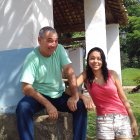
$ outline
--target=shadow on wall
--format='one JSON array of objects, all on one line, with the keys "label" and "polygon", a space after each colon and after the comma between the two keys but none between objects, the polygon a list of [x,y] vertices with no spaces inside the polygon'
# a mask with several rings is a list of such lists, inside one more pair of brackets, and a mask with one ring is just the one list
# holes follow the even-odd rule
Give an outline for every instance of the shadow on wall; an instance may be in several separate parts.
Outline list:
[{"label": "shadow on wall", "polygon": [[50,11],[52,6],[51,5],[48,1],[38,0],[40,1],[32,1],[14,0],[15,1],[9,0],[2,0],[4,1],[0,1],[0,50],[7,50],[24,48],[27,46],[33,46],[37,44],[37,38],[39,30],[42,26],[49,25],[53,25],[52,17],[49,11]]},{"label": "shadow on wall", "polygon": [[0,113],[13,113],[15,110],[16,105],[19,100],[20,100],[23,95],[21,92],[20,81],[19,83],[21,70],[25,56],[33,49],[19,49],[21,50],[16,49],[14,50],[4,51],[0,52],[0,67],[1,65],[0,72],[0,107]]}]

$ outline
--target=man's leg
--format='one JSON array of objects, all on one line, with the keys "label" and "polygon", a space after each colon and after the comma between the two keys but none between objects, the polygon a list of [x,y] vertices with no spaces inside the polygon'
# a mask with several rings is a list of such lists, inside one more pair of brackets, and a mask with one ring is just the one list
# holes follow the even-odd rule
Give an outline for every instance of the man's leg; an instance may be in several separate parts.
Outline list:
[{"label": "man's leg", "polygon": [[81,101],[83,100],[79,100],[77,104],[77,110],[75,112],[71,112],[68,107],[67,105],[67,101],[69,97],[67,94],[63,94],[63,96],[59,98],[52,101],[51,101],[56,107],[59,111],[64,112],[68,112],[72,113],[73,117],[73,133],[74,135],[73,140],[86,140],[87,120],[87,110],[86,110],[83,102]]},{"label": "man's leg", "polygon": [[18,103],[16,111],[17,122],[17,126],[20,138],[20,140],[34,140],[34,132],[33,117],[34,114],[44,108],[43,107],[43,106],[37,102],[37,101],[30,97],[25,96],[22,100]]},{"label": "man's leg", "polygon": [[73,140],[86,140],[87,125],[87,110],[85,108],[84,104],[82,100],[79,100],[77,104],[77,110],[71,114],[73,114],[73,130],[74,136]]}]

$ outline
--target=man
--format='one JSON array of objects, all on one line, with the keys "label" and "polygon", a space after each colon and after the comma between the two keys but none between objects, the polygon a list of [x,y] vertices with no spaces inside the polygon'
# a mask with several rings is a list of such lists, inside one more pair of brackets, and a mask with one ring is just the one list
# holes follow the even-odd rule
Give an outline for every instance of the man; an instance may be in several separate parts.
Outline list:
[{"label": "man", "polygon": [[[71,66],[71,62],[65,50],[62,45],[58,44],[58,36],[56,30],[51,27],[46,26],[42,28],[39,32],[38,40],[39,46],[35,48],[32,52],[28,54],[26,58],[24,63],[23,68],[21,79],[22,85],[22,90],[25,96],[21,100],[18,104],[16,109],[17,123],[19,134],[21,140],[34,140],[33,116],[36,113],[45,108],[51,120],[52,119],[58,119],[58,111],[64,112],[68,112],[72,113],[73,117],[73,131],[74,135],[73,140],[85,140],[86,138],[87,116],[87,112],[86,108],[92,107],[92,104],[90,104],[88,99],[82,95],[79,96],[77,86],[76,79],[73,68]],[[62,70],[68,79],[71,96],[64,93],[65,89],[64,84],[62,78]],[[80,96],[82,100],[78,100]]]}]

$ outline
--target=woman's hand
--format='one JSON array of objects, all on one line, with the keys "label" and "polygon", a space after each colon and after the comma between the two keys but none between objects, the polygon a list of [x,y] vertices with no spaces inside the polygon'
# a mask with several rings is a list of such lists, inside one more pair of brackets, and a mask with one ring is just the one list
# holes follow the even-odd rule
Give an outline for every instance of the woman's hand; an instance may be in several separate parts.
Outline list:
[{"label": "woman's hand", "polygon": [[132,121],[131,124],[131,128],[133,136],[136,137],[138,136],[138,127],[136,121]]},{"label": "woman's hand", "polygon": [[96,107],[94,103],[93,102],[92,98],[90,96],[82,95],[81,99],[83,100],[85,107],[87,110],[95,110]]}]

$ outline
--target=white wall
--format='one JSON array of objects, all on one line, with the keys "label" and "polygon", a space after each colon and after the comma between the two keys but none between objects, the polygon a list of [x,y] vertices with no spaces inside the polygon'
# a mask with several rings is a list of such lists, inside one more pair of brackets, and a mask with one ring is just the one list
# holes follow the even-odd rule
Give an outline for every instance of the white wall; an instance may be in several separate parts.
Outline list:
[{"label": "white wall", "polygon": [[0,51],[5,50],[18,49],[23,47],[27,47],[28,44],[32,45],[33,21],[32,23],[33,13],[32,14],[33,7],[33,3],[32,1],[24,0],[26,1],[18,0],[9,0],[1,2],[0,15]]},{"label": "white wall", "polygon": [[52,4],[52,0],[39,0],[41,1],[35,0],[8,0],[1,2],[0,9],[0,51],[5,50],[17,49],[24,48],[28,48],[32,47],[36,44],[37,44],[36,38],[39,30],[40,28],[41,27],[45,25],[52,25],[53,27],[53,17]]},{"label": "white wall", "polygon": [[72,49],[72,48],[67,51],[70,58],[72,62],[72,65],[74,69],[76,76],[78,76],[82,71],[83,73],[83,48],[79,48],[81,47],[74,49]]},{"label": "white wall", "polygon": [[0,72],[0,113],[14,112],[18,101],[20,100],[23,95],[21,92],[20,82],[19,82],[21,70],[22,65],[26,55],[37,45],[37,36],[40,28],[47,25],[53,26],[53,11],[52,0],[5,0],[0,2],[0,67],[1,65]]},{"label": "white wall", "polygon": [[34,0],[33,12],[34,16],[33,20],[34,28],[34,33],[33,40],[35,45],[37,42],[36,38],[38,37],[38,33],[41,27],[43,27],[47,25],[54,27],[53,16],[53,0]]}]

